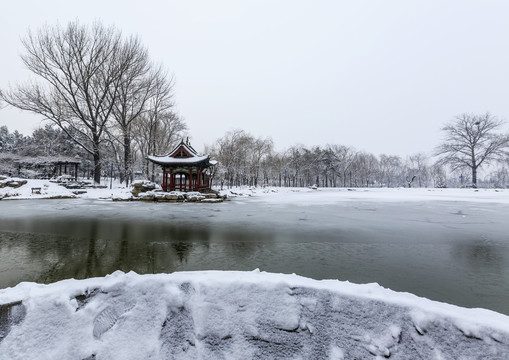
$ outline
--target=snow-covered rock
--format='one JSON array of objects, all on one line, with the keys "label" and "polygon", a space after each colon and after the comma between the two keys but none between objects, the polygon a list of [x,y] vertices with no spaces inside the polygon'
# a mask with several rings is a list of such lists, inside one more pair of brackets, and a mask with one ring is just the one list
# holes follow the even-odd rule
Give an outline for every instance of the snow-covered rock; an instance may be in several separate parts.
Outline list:
[{"label": "snow-covered rock", "polygon": [[28,183],[26,179],[16,178],[5,178],[0,180],[0,188],[9,187],[14,188],[18,188]]},{"label": "snow-covered rock", "polygon": [[436,302],[405,293],[397,293],[374,284],[360,285],[330,280],[317,281],[293,275],[272,274],[260,272],[223,272],[212,271],[149,275],[117,272],[104,278],[62,281],[48,285],[25,283],[0,291],[0,359],[324,359],[418,359],[509,359],[509,317],[488,310],[463,308]]},{"label": "snow-covered rock", "polygon": [[133,196],[137,196],[141,193],[149,192],[159,187],[158,186],[158,185],[154,183],[147,180],[137,180],[132,183],[133,190],[132,191]]}]

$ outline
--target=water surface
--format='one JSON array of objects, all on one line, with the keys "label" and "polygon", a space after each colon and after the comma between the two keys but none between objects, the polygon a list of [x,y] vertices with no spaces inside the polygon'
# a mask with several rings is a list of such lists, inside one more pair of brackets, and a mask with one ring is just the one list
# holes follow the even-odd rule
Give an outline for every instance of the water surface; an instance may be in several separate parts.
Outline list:
[{"label": "water surface", "polygon": [[13,286],[22,281],[52,282],[67,278],[82,278],[106,275],[116,270],[152,273],[192,270],[252,270],[258,268],[263,271],[293,273],[317,279],[337,279],[360,283],[376,282],[385,287],[467,307],[484,307],[509,315],[509,206],[504,204],[439,201],[387,202],[365,201],[304,205],[286,204],[275,204],[252,198],[216,204],[172,203],[120,203],[96,200],[36,200],[2,201],[0,205],[0,288]]}]

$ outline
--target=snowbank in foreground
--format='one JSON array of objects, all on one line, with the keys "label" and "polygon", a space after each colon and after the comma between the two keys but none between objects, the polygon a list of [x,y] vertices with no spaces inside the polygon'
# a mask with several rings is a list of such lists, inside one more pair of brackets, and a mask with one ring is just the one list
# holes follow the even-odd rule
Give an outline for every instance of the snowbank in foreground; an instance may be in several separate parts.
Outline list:
[{"label": "snowbank in foreground", "polygon": [[509,358],[509,317],[487,310],[462,308],[432,301],[405,293],[397,293],[374,284],[360,285],[336,281],[318,281],[297,276],[255,272],[223,272],[212,271],[149,275],[117,272],[107,277],[82,280],[66,280],[48,285],[22,283],[14,288],[0,290],[0,359],[208,359],[342,359],[388,357],[398,359],[434,359],[470,358],[497,359]]}]

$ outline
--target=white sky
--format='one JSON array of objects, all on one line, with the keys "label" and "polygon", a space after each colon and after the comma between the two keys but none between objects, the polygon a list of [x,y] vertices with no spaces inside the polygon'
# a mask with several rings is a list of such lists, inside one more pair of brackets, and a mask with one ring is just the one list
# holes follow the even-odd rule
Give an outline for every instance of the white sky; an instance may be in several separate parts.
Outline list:
[{"label": "white sky", "polygon": [[[0,10],[0,89],[30,77],[18,57],[22,50],[20,40],[30,28],[35,30],[44,23],[65,25],[68,21],[78,19],[85,24],[99,18],[105,25],[114,25],[126,34],[138,34],[154,59],[163,63],[175,77],[177,110],[186,119],[194,147],[201,150],[231,129],[240,128],[260,137],[272,137],[278,150],[298,143],[306,145],[344,144],[377,154],[384,153],[405,156],[419,151],[430,152],[440,139],[440,129],[444,122],[463,112],[482,113],[488,111],[504,119],[509,119],[509,5],[507,1],[432,0],[300,1],[296,0],[260,1],[150,1],[39,1],[17,0],[2,3]],[[1,109],[0,124],[27,134],[40,125],[41,118],[12,109]]]}]

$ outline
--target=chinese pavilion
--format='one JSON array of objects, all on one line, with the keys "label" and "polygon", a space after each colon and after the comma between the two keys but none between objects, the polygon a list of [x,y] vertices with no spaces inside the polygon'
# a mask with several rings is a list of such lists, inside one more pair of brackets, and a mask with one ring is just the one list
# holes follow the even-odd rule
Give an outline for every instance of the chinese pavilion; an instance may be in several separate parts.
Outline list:
[{"label": "chinese pavilion", "polygon": [[210,189],[210,177],[207,170],[218,162],[210,159],[209,155],[202,155],[192,148],[188,141],[181,141],[168,155],[162,156],[147,156],[148,160],[161,166],[163,171],[162,187],[163,191],[201,191]]}]

